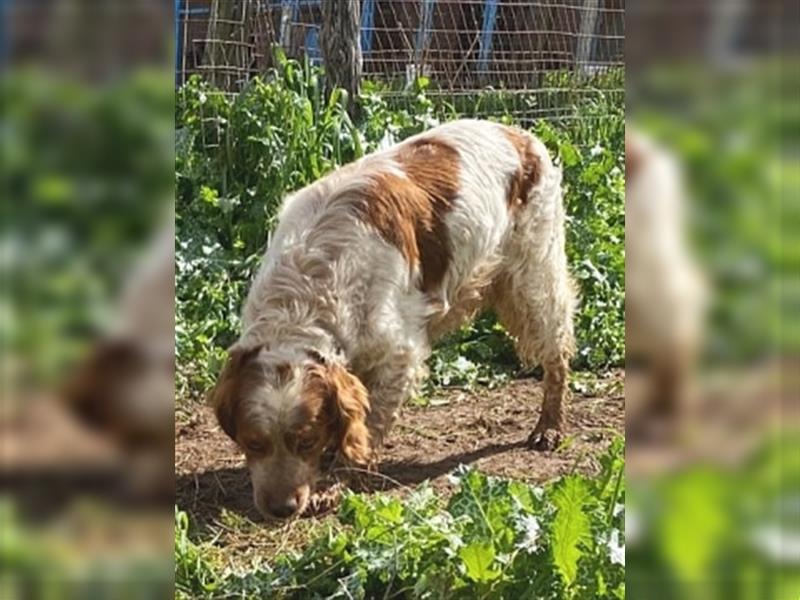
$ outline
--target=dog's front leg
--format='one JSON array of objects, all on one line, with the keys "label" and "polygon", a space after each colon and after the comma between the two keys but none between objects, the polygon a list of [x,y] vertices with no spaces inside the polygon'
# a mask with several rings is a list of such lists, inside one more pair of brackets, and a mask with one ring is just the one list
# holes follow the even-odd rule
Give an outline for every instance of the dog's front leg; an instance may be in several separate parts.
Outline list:
[{"label": "dog's front leg", "polygon": [[368,391],[369,410],[366,419],[366,426],[369,433],[370,456],[368,461],[363,464],[344,463],[340,459],[334,467],[338,477],[345,477],[353,489],[375,489],[380,487],[380,477],[377,473],[380,460],[381,451],[404,402],[415,393],[421,380],[425,375],[424,358],[415,352],[404,351],[394,353],[377,364],[371,364],[366,360],[354,360],[352,368]]},{"label": "dog's front leg", "polygon": [[370,432],[373,454],[378,455],[389,435],[391,430],[399,415],[403,404],[418,392],[421,383],[427,372],[422,357],[414,356],[414,360],[409,360],[409,355],[405,353],[371,375],[368,385],[370,402],[370,410],[367,420],[367,426]]},{"label": "dog's front leg", "polygon": [[379,467],[384,444],[407,396],[397,390],[380,388],[370,392],[370,399],[372,408],[367,419],[367,425],[370,435],[370,442],[371,450],[369,463],[361,465],[343,465],[342,472],[347,474],[346,479],[348,486],[352,489],[358,491],[371,491],[384,489],[386,481],[379,472]]}]

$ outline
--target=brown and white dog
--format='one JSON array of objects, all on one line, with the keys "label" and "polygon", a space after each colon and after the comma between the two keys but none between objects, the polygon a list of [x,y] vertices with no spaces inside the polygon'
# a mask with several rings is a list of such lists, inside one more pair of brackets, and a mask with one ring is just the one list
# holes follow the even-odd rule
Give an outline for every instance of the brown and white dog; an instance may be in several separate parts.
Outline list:
[{"label": "brown and white dog", "polygon": [[541,142],[526,132],[491,122],[462,120],[445,124],[345,166],[285,199],[278,225],[243,309],[244,334],[229,352],[229,359],[211,396],[221,427],[245,451],[258,508],[264,515],[284,517],[304,511],[318,474],[321,456],[332,449],[346,462],[365,465],[383,442],[403,401],[419,386],[433,341],[490,307],[515,340],[519,357],[524,364],[542,363],[546,375],[542,415],[528,441],[532,448],[548,449],[557,444],[562,425],[568,363],[573,351],[573,290],[565,258],[561,175]]},{"label": "brown and white dog", "polygon": [[635,387],[629,386],[626,405],[627,431],[633,440],[664,421],[676,421],[684,418],[693,374],[703,342],[706,310],[710,299],[710,290],[707,280],[691,250],[687,232],[687,193],[682,169],[675,155],[633,127],[626,128],[626,313],[626,357],[628,375],[642,375],[643,393],[637,394]]}]

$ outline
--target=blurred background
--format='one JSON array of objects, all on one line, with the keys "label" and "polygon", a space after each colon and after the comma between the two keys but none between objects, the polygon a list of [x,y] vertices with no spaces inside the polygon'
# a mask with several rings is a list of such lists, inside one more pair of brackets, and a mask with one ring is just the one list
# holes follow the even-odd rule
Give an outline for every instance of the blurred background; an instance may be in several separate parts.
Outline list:
[{"label": "blurred background", "polygon": [[172,594],[174,333],[173,136],[174,93],[172,4],[158,0],[95,2],[60,0],[33,2],[11,0],[0,3],[0,58],[2,65],[0,136],[3,194],[0,242],[2,261],[2,401],[0,415],[0,595],[4,598],[117,597],[136,582],[135,597],[167,597]]},{"label": "blurred background", "polygon": [[732,0],[681,1],[631,0],[626,5],[626,355],[627,586],[632,598],[758,598],[795,599],[800,597],[800,453],[798,429],[798,336],[800,188],[800,20],[797,2]]}]

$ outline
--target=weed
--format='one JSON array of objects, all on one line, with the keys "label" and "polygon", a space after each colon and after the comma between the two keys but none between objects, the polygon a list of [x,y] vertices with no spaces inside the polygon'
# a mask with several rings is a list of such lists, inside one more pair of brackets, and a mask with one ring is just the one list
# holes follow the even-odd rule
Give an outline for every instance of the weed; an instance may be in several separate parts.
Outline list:
[{"label": "weed", "polygon": [[[246,572],[210,572],[196,546],[181,546],[180,560],[176,560],[176,583],[181,591],[195,598],[337,598],[509,598],[588,599],[624,597],[624,465],[622,440],[618,438],[601,459],[602,471],[595,477],[573,474],[541,487],[492,477],[462,466],[450,478],[456,492],[446,502],[425,483],[404,499],[383,495],[367,496],[351,493],[344,498],[337,521],[298,554],[280,555],[273,561]],[[186,516],[179,512],[176,517],[180,533],[186,530]]]}]

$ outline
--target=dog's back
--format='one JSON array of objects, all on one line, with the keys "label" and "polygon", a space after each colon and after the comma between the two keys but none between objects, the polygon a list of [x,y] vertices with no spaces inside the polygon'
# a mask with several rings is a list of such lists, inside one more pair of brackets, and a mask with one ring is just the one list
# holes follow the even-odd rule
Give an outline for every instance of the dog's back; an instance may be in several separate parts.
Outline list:
[{"label": "dog's back", "polygon": [[[403,292],[411,320],[428,319],[435,336],[459,324],[485,302],[486,289],[499,269],[525,257],[515,250],[513,244],[533,241],[545,251],[551,245],[554,222],[563,220],[560,193],[560,171],[554,167],[542,143],[526,132],[489,121],[460,120],[442,125],[343,167],[286,198],[259,279],[269,277],[275,266],[293,256],[308,266],[313,255],[327,263],[337,261],[341,266],[337,274],[343,289],[361,299],[383,295]],[[245,322],[260,314],[257,296],[252,295],[245,310]]]}]

